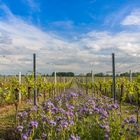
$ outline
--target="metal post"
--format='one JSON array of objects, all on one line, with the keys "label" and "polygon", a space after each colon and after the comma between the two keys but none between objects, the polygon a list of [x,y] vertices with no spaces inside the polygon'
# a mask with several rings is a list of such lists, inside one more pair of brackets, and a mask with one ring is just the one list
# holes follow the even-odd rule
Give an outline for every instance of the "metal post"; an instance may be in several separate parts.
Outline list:
[{"label": "metal post", "polygon": [[36,54],[34,52],[33,57],[33,69],[34,83],[34,105],[37,105],[37,94],[36,81]]},{"label": "metal post", "polygon": [[112,82],[113,80],[112,85],[112,89],[113,93],[114,103],[115,103],[116,96],[116,92],[115,79],[115,55],[116,54],[112,53]]}]

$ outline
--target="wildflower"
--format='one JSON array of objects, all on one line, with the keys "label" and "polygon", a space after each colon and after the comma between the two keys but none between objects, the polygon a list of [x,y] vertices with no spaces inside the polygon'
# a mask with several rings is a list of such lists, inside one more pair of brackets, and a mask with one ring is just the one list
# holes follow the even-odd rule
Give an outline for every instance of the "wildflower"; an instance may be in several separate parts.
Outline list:
[{"label": "wildflower", "polygon": [[49,123],[49,124],[53,126],[56,126],[56,122],[52,120],[51,120],[47,122]]},{"label": "wildflower", "polygon": [[59,122],[61,119],[62,121],[62,117],[60,116],[56,116],[56,120]]},{"label": "wildflower", "polygon": [[22,134],[22,138],[23,140],[27,140],[28,138],[26,134]]},{"label": "wildflower", "polygon": [[54,107],[51,109],[52,114],[54,114],[58,112],[58,108]]},{"label": "wildflower", "polygon": [[80,137],[79,136],[75,136],[71,134],[69,140],[80,140]]},{"label": "wildflower", "polygon": [[109,140],[109,136],[106,132],[104,136],[105,140]]},{"label": "wildflower", "polygon": [[77,93],[71,92],[70,95],[70,97],[78,97],[79,95]]},{"label": "wildflower", "polygon": [[101,124],[99,124],[99,127],[103,129],[104,127],[105,129],[105,126]]},{"label": "wildflower", "polygon": [[23,117],[26,117],[28,114],[25,110],[22,114]]},{"label": "wildflower", "polygon": [[99,118],[99,120],[101,120],[105,118],[105,117],[101,115]]},{"label": "wildflower", "polygon": [[46,116],[44,116],[46,115],[42,116],[42,121],[45,122],[48,120]]},{"label": "wildflower", "polygon": [[66,114],[68,116],[73,116],[74,115],[73,112],[69,111],[67,111]]},{"label": "wildflower", "polygon": [[66,104],[66,106],[68,109],[69,110],[73,110],[74,108],[74,106],[69,104]]},{"label": "wildflower", "polygon": [[129,120],[129,123],[136,123],[136,118],[133,116],[131,116]]},{"label": "wildflower", "polygon": [[115,109],[116,109],[120,106],[116,103],[111,105],[113,106],[112,107]]},{"label": "wildflower", "polygon": [[128,123],[129,121],[126,117],[124,120],[125,123]]},{"label": "wildflower", "polygon": [[72,120],[69,121],[70,125],[74,125],[74,121]]},{"label": "wildflower", "polygon": [[98,113],[99,112],[99,108],[95,107],[94,110],[94,111]]},{"label": "wildflower", "polygon": [[68,122],[64,121],[62,121],[61,124],[62,128],[67,128],[68,126]]},{"label": "wildflower", "polygon": [[30,125],[32,128],[35,127],[37,128],[38,126],[38,122],[36,121],[32,121],[31,120]]},{"label": "wildflower", "polygon": [[49,107],[54,107],[54,104],[50,101],[48,101],[47,104]]},{"label": "wildflower", "polygon": [[23,128],[23,126],[19,125],[21,126],[17,126],[17,128],[18,132],[22,132]]},{"label": "wildflower", "polygon": [[59,108],[59,112],[63,114],[65,114],[65,110],[63,108]]},{"label": "wildflower", "polygon": [[110,132],[110,129],[108,125],[106,125],[105,128],[105,132],[108,133]]},{"label": "wildflower", "polygon": [[47,135],[48,134],[42,133],[42,139],[46,139]]},{"label": "wildflower", "polygon": [[20,118],[23,118],[23,116],[22,112],[20,112],[16,115]]}]

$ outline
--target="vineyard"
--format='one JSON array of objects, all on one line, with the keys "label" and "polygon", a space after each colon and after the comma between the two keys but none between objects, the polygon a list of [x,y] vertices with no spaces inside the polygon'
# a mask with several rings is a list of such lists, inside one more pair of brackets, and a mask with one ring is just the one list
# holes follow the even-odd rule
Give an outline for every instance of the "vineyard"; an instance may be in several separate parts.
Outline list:
[{"label": "vineyard", "polygon": [[[140,78],[138,77],[131,81],[127,78],[116,78],[116,96],[113,95],[112,87],[113,83],[111,78],[106,79],[102,78],[95,78],[93,82],[92,77],[57,77],[57,83],[55,77],[45,77],[38,74],[36,81],[34,81],[34,75],[29,75],[25,76],[22,76],[20,83],[17,77],[2,77],[0,80],[0,103],[1,109],[12,104],[12,111],[13,115],[12,120],[12,124],[10,130],[0,131],[0,136],[4,139],[11,140],[15,139],[20,140],[33,140],[37,139],[44,140],[101,140],[134,140],[139,139],[140,134],[139,123],[140,125],[139,118],[140,120],[139,114],[140,100],[139,102],[140,90]],[[34,89],[36,86],[36,97],[34,96]],[[36,105],[34,101],[35,97],[36,99]]]}]

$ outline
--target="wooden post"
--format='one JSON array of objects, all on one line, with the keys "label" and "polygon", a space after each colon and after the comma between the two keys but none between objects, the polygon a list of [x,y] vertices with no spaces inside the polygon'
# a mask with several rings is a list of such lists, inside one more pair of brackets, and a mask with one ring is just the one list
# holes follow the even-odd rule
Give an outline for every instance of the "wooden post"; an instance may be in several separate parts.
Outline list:
[{"label": "wooden post", "polygon": [[[63,83],[65,84],[65,77],[63,77]],[[65,85],[64,87],[64,93],[66,89],[65,90]]]},{"label": "wooden post", "polygon": [[132,82],[132,72],[133,71],[129,70],[129,81]]},{"label": "wooden post", "polygon": [[86,74],[86,94],[88,94],[88,78]]},{"label": "wooden post", "polygon": [[139,90],[137,90],[137,99],[138,97],[137,102],[137,122],[139,125],[139,113],[140,103],[139,99],[140,97]]},{"label": "wooden post", "polygon": [[34,83],[34,105],[37,105],[37,93],[36,80],[36,54],[34,52],[33,57],[33,69]]},{"label": "wooden post", "polygon": [[92,86],[91,92],[93,93],[94,91],[93,85],[94,83],[94,79],[93,70],[91,70],[91,76],[92,80],[91,78]]},{"label": "wooden post", "polygon": [[115,83],[116,85],[115,78],[115,55],[116,54],[112,53],[112,82],[113,80],[112,84],[112,88],[113,94],[114,102],[115,104],[116,96],[116,88]]},{"label": "wooden post", "polygon": [[55,87],[54,90],[54,94],[56,94],[57,90],[56,86],[57,84],[57,74],[55,70],[54,77],[54,83]]},{"label": "wooden post", "polygon": [[[21,72],[19,72],[19,87],[21,84]],[[21,102],[21,91],[19,89],[19,105]]]}]

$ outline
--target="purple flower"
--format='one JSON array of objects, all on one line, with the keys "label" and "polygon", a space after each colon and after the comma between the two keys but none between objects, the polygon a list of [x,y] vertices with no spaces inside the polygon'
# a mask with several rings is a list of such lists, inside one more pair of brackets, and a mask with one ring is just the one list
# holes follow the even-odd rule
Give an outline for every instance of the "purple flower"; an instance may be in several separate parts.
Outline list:
[{"label": "purple flower", "polygon": [[72,134],[71,133],[69,140],[80,140],[80,137],[79,136],[75,136]]},{"label": "purple flower", "polygon": [[26,117],[28,114],[25,110],[22,114],[23,117]]},{"label": "purple flower", "polygon": [[56,120],[58,121],[62,120],[62,117],[60,116],[56,116]]},{"label": "purple flower", "polygon": [[54,104],[50,101],[48,101],[47,104],[49,107],[54,107]]},{"label": "purple flower", "polygon": [[61,124],[62,128],[67,128],[68,126],[68,122],[66,121],[62,121]]},{"label": "purple flower", "polygon": [[72,120],[70,120],[69,123],[70,125],[74,125],[74,121]]},{"label": "purple flower", "polygon": [[42,121],[45,122],[48,120],[46,116],[44,116],[46,115],[42,116]]},{"label": "purple flower", "polygon": [[48,134],[42,133],[42,139],[46,139],[47,135]]},{"label": "purple flower", "polygon": [[23,128],[23,126],[19,125],[21,126],[17,126],[17,130],[18,132],[22,132]]},{"label": "purple flower", "polygon": [[108,110],[112,110],[112,105],[109,104],[107,107]]},{"label": "purple flower", "polygon": [[22,138],[23,140],[27,140],[28,138],[26,134],[22,134]]},{"label": "purple flower", "polygon": [[63,114],[65,114],[65,110],[63,108],[59,108],[59,112]]},{"label": "purple flower", "polygon": [[119,108],[119,106],[116,102],[115,104],[112,104],[112,107],[115,109]]},{"label": "purple flower", "polygon": [[77,97],[80,96],[76,93],[72,92],[68,95],[71,97]]},{"label": "purple flower", "polygon": [[67,111],[66,114],[68,116],[73,116],[74,115],[73,112],[69,111]]},{"label": "purple flower", "polygon": [[32,121],[31,120],[30,125],[32,128],[34,127],[37,128],[38,126],[38,122],[36,121]]},{"label": "purple flower", "polygon": [[23,116],[23,113],[21,112],[20,112],[16,115],[20,118],[24,117]]},{"label": "purple flower", "polygon": [[49,124],[53,126],[56,126],[56,122],[52,120],[51,120],[47,122],[49,123]]},{"label": "purple flower", "polygon": [[105,133],[104,138],[105,140],[109,140],[109,135]]},{"label": "purple flower", "polygon": [[94,110],[94,111],[98,113],[99,112],[99,108],[95,107]]},{"label": "purple flower", "polygon": [[125,123],[128,123],[129,121],[126,117],[124,120]]},{"label": "purple flower", "polygon": [[103,117],[107,117],[108,116],[108,112],[101,108],[99,112]]},{"label": "purple flower", "polygon": [[105,118],[105,117],[101,115],[99,118],[99,120],[101,120]]},{"label": "purple flower", "polygon": [[31,130],[33,129],[28,129],[27,134],[29,137],[31,135],[33,131]]},{"label": "purple flower", "polygon": [[105,128],[105,126],[101,124],[99,124],[99,127],[103,129]]},{"label": "purple flower", "polygon": [[136,123],[136,119],[135,116],[131,116],[129,119],[129,123]]},{"label": "purple flower", "polygon": [[105,128],[105,132],[108,133],[110,132],[110,129],[108,125],[106,125]]},{"label": "purple flower", "polygon": [[69,104],[66,104],[66,106],[68,109],[69,110],[73,110],[74,108],[74,106]]}]

